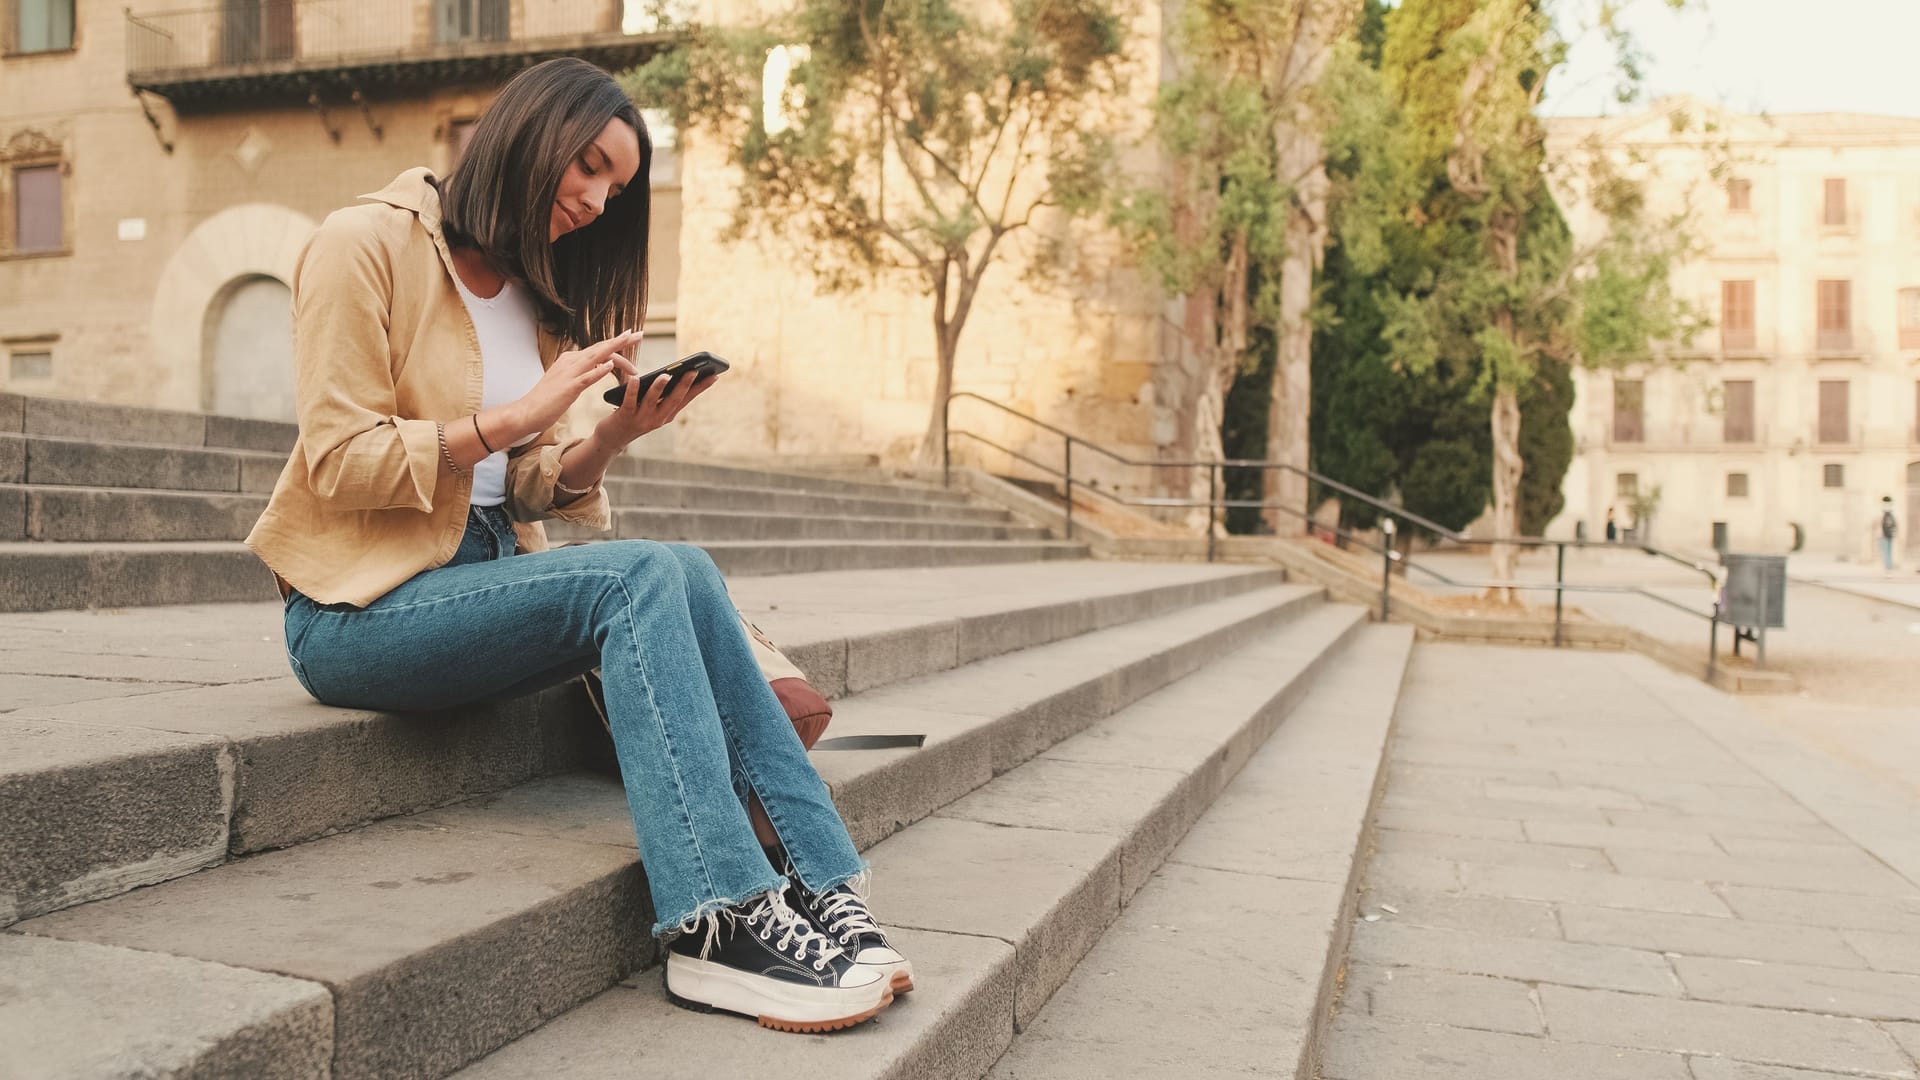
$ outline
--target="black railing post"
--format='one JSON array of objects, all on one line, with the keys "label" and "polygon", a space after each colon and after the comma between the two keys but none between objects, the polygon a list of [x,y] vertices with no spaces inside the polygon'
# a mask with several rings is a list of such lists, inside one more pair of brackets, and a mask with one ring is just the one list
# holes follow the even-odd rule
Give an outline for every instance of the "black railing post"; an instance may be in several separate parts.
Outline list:
[{"label": "black railing post", "polygon": [[1717,673],[1717,634],[1720,617],[1721,606],[1717,597],[1713,605],[1713,612],[1710,621],[1708,680],[1711,685],[1714,681]]},{"label": "black railing post", "polygon": [[1565,542],[1559,542],[1557,546],[1557,557],[1555,599],[1554,648],[1560,648],[1563,643],[1563,622],[1564,576],[1566,548]]},{"label": "black railing post", "polygon": [[1209,493],[1207,530],[1207,562],[1215,562],[1215,535],[1219,497],[1218,492],[1220,480],[1220,467],[1217,463],[1209,467]]},{"label": "black railing post", "polygon": [[952,397],[951,393],[943,403],[942,424],[942,477],[943,487],[950,487],[950,452],[951,440],[950,417]]},{"label": "black railing post", "polygon": [[1073,480],[1071,474],[1073,439],[1071,435],[1065,438],[1065,447],[1063,473],[1065,496],[1066,539],[1071,540],[1074,535],[1073,508]]},{"label": "black railing post", "polygon": [[1390,516],[1382,521],[1383,549],[1383,576],[1381,590],[1381,622],[1387,622],[1390,614],[1390,592],[1394,547],[1394,540],[1397,530],[1396,524]]}]

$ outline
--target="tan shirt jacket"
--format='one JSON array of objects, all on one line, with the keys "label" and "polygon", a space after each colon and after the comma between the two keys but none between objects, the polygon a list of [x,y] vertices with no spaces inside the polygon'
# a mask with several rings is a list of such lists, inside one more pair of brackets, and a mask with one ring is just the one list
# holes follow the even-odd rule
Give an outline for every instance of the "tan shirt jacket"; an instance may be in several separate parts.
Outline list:
[{"label": "tan shirt jacket", "polygon": [[[440,449],[436,426],[481,410],[484,371],[476,331],[454,284],[454,270],[441,229],[439,197],[423,167],[402,172],[387,188],[327,217],[300,255],[293,277],[293,336],[298,442],[246,543],[280,579],[320,603],[365,606],[419,572],[443,565],[455,554],[465,530],[472,483],[471,471],[455,475]],[[553,504],[562,451],[556,427],[509,451],[506,504],[522,553],[548,548],[542,519],[554,518],[606,531],[611,525],[609,500],[600,483],[562,508]],[[569,345],[541,329],[538,352],[544,369]]]}]

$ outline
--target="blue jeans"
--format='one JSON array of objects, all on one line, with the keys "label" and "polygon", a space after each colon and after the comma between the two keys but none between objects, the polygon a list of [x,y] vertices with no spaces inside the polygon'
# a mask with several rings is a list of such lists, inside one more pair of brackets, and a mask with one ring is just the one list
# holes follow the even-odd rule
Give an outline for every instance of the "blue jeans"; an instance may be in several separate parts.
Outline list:
[{"label": "blue jeans", "polygon": [[291,667],[309,693],[325,705],[394,711],[443,709],[531,692],[601,667],[608,717],[657,919],[654,934],[690,929],[701,918],[782,885],[750,825],[744,797],[756,792],[802,883],[818,892],[851,880],[866,869],[787,715],[762,675],[718,569],[699,547],[643,541],[611,541],[514,556],[514,534],[502,507],[473,507],[460,548],[448,565],[421,572],[363,608],[318,604],[294,589],[286,600],[285,629]]}]

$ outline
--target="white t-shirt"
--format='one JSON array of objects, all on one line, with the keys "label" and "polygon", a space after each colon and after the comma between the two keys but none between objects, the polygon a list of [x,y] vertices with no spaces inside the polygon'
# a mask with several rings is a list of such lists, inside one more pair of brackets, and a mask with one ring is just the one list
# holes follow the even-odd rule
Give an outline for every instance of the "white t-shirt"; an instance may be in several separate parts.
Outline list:
[{"label": "white t-shirt", "polygon": [[[535,309],[526,292],[509,280],[493,298],[476,297],[455,274],[454,281],[475,325],[483,362],[483,410],[511,403],[528,393],[543,375],[538,350],[538,336]],[[507,459],[506,448],[502,447],[473,466],[472,506],[496,506],[504,503]],[[518,446],[532,441],[538,434],[526,436],[511,445]]]}]

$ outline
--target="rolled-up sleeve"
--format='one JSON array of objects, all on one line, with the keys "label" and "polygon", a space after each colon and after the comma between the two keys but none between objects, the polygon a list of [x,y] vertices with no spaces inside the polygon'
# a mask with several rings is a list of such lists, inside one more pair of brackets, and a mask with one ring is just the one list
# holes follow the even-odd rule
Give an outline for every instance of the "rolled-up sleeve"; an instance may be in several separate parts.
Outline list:
[{"label": "rolled-up sleeve", "polygon": [[564,452],[585,439],[575,438],[559,443],[555,429],[549,429],[533,442],[508,452],[507,487],[510,515],[516,520],[527,522],[555,519],[605,532],[612,527],[610,501],[602,482],[597,482],[583,495],[573,498],[563,506],[555,506],[556,484],[561,472]]},{"label": "rolled-up sleeve", "polygon": [[391,266],[378,238],[364,223],[333,216],[319,228],[298,259],[293,279],[293,335],[298,425],[312,491],[341,509],[364,510],[407,508],[428,512],[444,466],[435,421],[398,417],[388,337],[392,291]]}]

